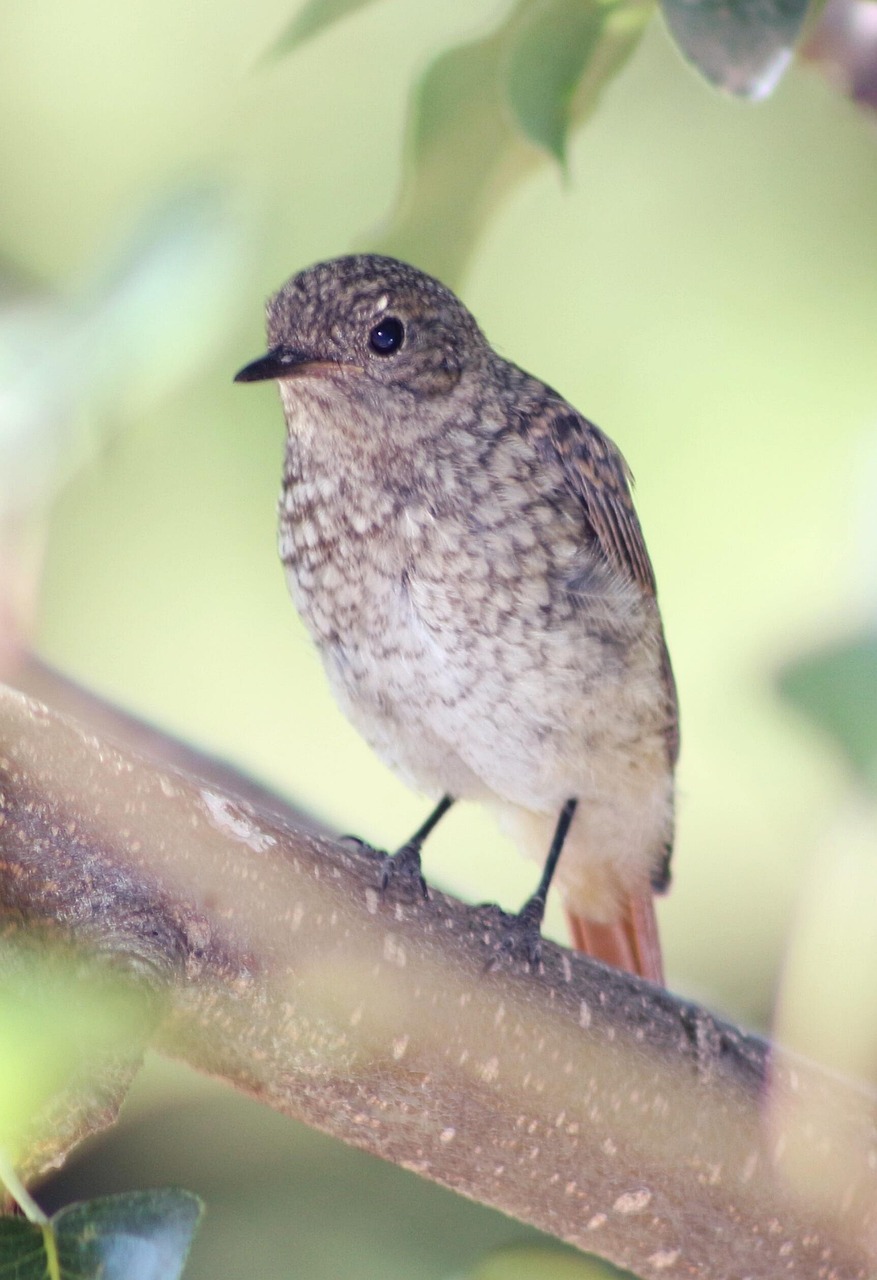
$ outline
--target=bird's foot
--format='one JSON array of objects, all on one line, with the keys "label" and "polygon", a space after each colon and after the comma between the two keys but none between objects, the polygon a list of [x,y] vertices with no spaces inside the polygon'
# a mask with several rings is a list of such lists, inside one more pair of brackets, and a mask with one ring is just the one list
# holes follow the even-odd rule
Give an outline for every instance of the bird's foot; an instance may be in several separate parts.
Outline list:
[{"label": "bird's foot", "polygon": [[482,904],[474,909],[484,921],[488,935],[492,954],[485,967],[489,971],[497,970],[504,962],[523,962],[526,967],[534,971],[540,969],[542,953],[542,941],[541,928],[545,907],[544,899],[534,894],[517,914],[507,913],[495,904]]},{"label": "bird's foot", "polygon": [[358,836],[348,833],[338,837],[340,843],[353,845],[360,852],[373,857],[386,857],[386,854]]},{"label": "bird's foot", "polygon": [[409,841],[392,855],[384,854],[381,879],[381,895],[386,896],[389,892],[395,897],[407,900],[413,895],[419,894],[423,899],[429,899],[429,890],[421,868],[421,845],[419,841]]},{"label": "bird's foot", "polygon": [[409,841],[393,854],[376,848],[359,837],[349,834],[341,837],[342,842],[355,845],[359,851],[381,862],[380,891],[382,897],[390,896],[402,901],[408,901],[415,896],[429,899],[429,890],[421,869],[421,841]]}]

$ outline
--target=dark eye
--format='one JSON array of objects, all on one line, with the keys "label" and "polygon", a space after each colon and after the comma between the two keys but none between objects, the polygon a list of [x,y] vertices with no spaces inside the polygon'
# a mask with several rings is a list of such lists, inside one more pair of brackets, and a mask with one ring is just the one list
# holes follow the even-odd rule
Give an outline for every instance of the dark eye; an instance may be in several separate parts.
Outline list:
[{"label": "dark eye", "polygon": [[384,356],[393,354],[402,346],[405,336],[404,324],[397,317],[387,316],[372,329],[369,338],[369,343],[372,349],[378,354]]}]

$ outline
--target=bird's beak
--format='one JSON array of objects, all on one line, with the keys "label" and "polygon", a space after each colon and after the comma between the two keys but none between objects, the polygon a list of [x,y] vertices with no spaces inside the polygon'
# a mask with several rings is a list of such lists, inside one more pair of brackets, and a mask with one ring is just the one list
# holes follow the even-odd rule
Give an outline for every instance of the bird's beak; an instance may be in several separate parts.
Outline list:
[{"label": "bird's beak", "polygon": [[287,379],[309,376],[324,376],[328,373],[347,367],[336,361],[315,358],[313,355],[282,346],[278,346],[245,366],[235,376],[234,381],[244,383],[275,379]]}]

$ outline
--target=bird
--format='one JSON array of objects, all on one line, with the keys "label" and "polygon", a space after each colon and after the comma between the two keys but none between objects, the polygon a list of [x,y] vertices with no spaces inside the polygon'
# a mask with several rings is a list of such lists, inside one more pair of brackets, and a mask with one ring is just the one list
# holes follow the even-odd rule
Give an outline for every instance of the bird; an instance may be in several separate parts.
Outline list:
[{"label": "bird", "polygon": [[679,750],[677,695],[657,600],[654,573],[631,497],[632,475],[614,442],[551,387],[494,351],[467,307],[443,283],[406,263],[377,254],[352,254],[317,263],[292,276],[267,303],[268,351],[236,373],[237,382],[277,381],[287,425],[279,511],[279,550],[293,602],[312,636],[341,710],[401,780],[437,802],[423,826],[387,861],[383,880],[421,878],[421,844],[456,800],[476,801],[492,811],[523,853],[545,862],[539,885],[516,918],[536,960],[549,884],[560,887],[575,948],[658,984],[664,980],[653,896],[668,889],[674,828],[674,776]]}]

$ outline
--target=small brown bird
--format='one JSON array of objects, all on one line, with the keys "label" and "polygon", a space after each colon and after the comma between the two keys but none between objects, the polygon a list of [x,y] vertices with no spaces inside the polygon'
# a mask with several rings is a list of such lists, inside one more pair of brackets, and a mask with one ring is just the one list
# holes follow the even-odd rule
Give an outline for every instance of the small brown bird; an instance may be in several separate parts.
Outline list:
[{"label": "small brown bird", "polygon": [[419,877],[421,843],[456,798],[489,805],[527,854],[547,861],[541,883],[518,919],[538,939],[549,884],[556,870],[576,947],[620,967],[663,981],[652,893],[667,888],[673,831],[673,774],[678,752],[677,699],[656,598],[653,572],[630,496],[628,469],[614,444],[552,389],[494,352],[462,303],[442,284],[409,265],[381,256],[357,255],[320,263],[293,277],[267,305],[269,352],[237,373],[238,382],[278,379],[288,429],[278,539],[291,594],[317,645],[340,706],[380,756],[410,785],[438,799],[438,807],[387,868]]}]

